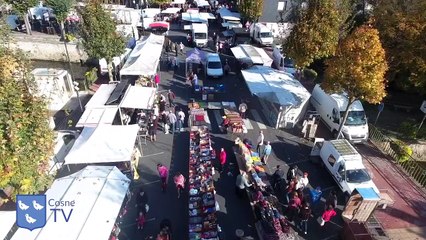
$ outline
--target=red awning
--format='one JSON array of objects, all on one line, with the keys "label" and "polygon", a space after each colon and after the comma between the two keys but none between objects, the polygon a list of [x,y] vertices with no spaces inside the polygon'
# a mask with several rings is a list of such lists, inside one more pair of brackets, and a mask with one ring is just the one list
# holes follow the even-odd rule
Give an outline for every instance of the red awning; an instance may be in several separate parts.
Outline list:
[{"label": "red awning", "polygon": [[169,30],[170,24],[168,22],[160,21],[158,22],[154,22],[149,24],[149,28],[163,28]]}]

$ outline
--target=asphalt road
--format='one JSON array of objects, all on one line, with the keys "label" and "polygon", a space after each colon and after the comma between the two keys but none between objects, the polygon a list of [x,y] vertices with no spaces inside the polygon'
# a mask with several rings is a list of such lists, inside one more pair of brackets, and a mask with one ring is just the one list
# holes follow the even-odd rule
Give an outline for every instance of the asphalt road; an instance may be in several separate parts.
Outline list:
[{"label": "asphalt road", "polygon": [[[247,134],[218,134],[218,125],[221,112],[217,110],[209,110],[209,116],[212,123],[214,148],[224,147],[228,154],[229,168],[230,174],[223,173],[215,176],[216,195],[220,208],[218,215],[219,224],[222,228],[225,239],[235,239],[235,229],[243,229],[246,235],[258,239],[253,226],[254,218],[248,200],[239,200],[234,193],[234,187],[236,174],[235,159],[232,152],[233,140],[237,137],[248,138],[255,142],[259,130],[264,130],[266,140],[272,143],[273,153],[268,163],[271,175],[275,166],[279,164],[287,170],[289,165],[297,164],[300,170],[300,174],[305,171],[309,173],[310,184],[314,188],[320,186],[323,190],[323,195],[327,195],[331,189],[338,189],[333,180],[325,170],[309,161],[310,143],[298,138],[298,129],[287,131],[277,130],[269,127],[267,122],[256,99],[251,96],[244,82],[238,73],[231,72],[231,74],[218,80],[207,80],[203,79],[203,74],[199,74],[205,85],[214,84],[225,84],[226,94],[215,100],[232,101],[238,105],[242,99],[248,100],[249,110],[248,117],[252,126]],[[148,193],[150,210],[147,216],[147,223],[143,230],[136,230],[136,210],[131,210],[125,220],[122,228],[127,238],[122,235],[122,239],[143,239],[158,233],[160,221],[165,218],[171,219],[173,228],[173,239],[187,239],[188,233],[188,204],[187,193],[178,200],[172,180],[169,180],[169,187],[166,193],[161,193],[160,184],[156,169],[156,164],[161,163],[169,167],[171,177],[177,171],[182,172],[187,178],[188,172],[188,151],[189,137],[188,132],[172,135],[158,134],[158,141],[153,143],[149,141],[143,147],[143,156],[139,166],[141,178],[134,188],[136,192],[140,186]],[[172,89],[177,97],[177,103],[186,110],[185,106],[188,100],[196,96],[191,95],[185,82],[184,65],[184,56],[180,54],[181,64],[179,69],[175,72],[168,70],[166,65],[162,64],[160,90]],[[301,234],[300,239],[339,239],[338,235],[342,227],[342,221],[341,217],[335,217],[332,222],[321,228],[316,221],[317,215],[322,213],[323,205],[319,204],[315,209],[315,217],[310,219],[308,235]],[[182,32],[170,31],[168,36],[174,41],[186,43],[186,33]],[[338,208],[340,212],[342,208],[341,204]]]}]

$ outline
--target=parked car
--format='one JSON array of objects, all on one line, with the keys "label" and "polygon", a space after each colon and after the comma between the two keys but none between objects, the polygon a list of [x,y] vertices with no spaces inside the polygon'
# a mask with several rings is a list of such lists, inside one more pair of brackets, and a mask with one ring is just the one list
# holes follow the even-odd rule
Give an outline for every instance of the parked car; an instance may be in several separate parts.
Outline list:
[{"label": "parked car", "polygon": [[206,60],[206,73],[207,77],[219,78],[223,76],[224,73],[222,64],[220,59],[219,54],[215,53],[210,53],[212,54],[208,54]]}]

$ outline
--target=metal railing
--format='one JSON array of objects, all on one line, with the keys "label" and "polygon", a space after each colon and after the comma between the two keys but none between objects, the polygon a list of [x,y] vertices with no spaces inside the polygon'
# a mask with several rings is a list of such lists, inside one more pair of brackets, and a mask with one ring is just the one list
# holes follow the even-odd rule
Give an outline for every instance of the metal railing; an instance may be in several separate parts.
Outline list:
[{"label": "metal railing", "polygon": [[394,163],[402,167],[403,170],[418,183],[421,187],[426,187],[426,167],[425,167],[418,163],[416,159],[415,159],[410,156],[408,160],[402,161],[398,160],[398,155],[395,151],[391,146],[392,144],[396,144],[395,141],[390,138],[379,131],[376,127],[369,123],[369,132],[370,140],[379,150],[385,154],[389,155],[392,159]]}]

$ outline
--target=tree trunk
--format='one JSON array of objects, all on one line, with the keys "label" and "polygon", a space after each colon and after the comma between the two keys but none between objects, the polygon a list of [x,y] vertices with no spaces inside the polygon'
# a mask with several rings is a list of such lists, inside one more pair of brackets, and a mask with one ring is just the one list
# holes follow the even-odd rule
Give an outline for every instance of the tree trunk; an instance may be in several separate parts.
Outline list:
[{"label": "tree trunk", "polygon": [[27,34],[31,35],[32,33],[31,25],[29,21],[29,16],[28,11],[25,15],[24,13],[24,17],[23,15],[25,25],[26,31]]},{"label": "tree trunk", "polygon": [[348,104],[345,110],[344,116],[341,123],[340,124],[339,129],[337,134],[336,139],[339,139],[345,122],[346,122],[351,104],[356,100],[352,98],[348,98]]},{"label": "tree trunk", "polygon": [[73,80],[75,76],[74,75],[70,58],[68,48],[66,36],[65,37],[64,21],[60,21],[61,35],[61,37],[63,41],[65,49],[66,57],[66,61],[67,61],[69,66],[70,74]]},{"label": "tree trunk", "polygon": [[112,72],[113,68],[112,64],[112,60],[111,59],[108,63],[108,68],[109,80],[110,82],[114,81],[113,73]]}]

